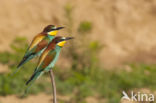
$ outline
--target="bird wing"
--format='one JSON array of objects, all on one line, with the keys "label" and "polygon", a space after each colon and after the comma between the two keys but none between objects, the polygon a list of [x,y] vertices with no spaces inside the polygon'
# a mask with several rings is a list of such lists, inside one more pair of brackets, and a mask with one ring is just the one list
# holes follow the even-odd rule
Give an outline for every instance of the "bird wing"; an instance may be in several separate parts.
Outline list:
[{"label": "bird wing", "polygon": [[42,54],[39,60],[39,62],[37,68],[37,69],[42,70],[40,69],[44,70],[47,66],[50,66],[48,65],[52,62],[56,55],[56,53],[55,49],[51,49],[53,50],[48,51],[50,50],[45,50]]},{"label": "bird wing", "polygon": [[[35,71],[34,72],[34,73],[31,77],[26,83],[27,86],[31,81],[32,83],[37,79],[44,73],[44,69],[51,63],[52,60],[53,62],[54,57],[55,59],[56,53],[55,49],[51,50],[46,49],[42,54],[39,60],[39,63]],[[29,88],[28,86],[28,88],[27,91]]]},{"label": "bird wing", "polygon": [[38,44],[45,38],[47,37],[43,34],[38,34],[40,35],[35,36],[27,50],[24,56],[25,57],[26,57],[32,53],[34,53],[34,51],[35,51]]},{"label": "bird wing", "polygon": [[32,59],[39,54],[40,51],[48,45],[50,39],[43,34],[40,34],[34,38],[31,44],[27,50],[23,58],[17,67],[18,69],[20,67],[28,61]]},{"label": "bird wing", "polygon": [[28,61],[32,59],[38,55],[39,54],[40,56],[40,53],[39,52],[45,48],[48,44],[49,43],[48,39],[44,39],[49,37],[45,37],[42,41],[38,42],[40,43],[38,44],[31,50],[26,52],[23,58],[17,67],[18,67],[18,68],[24,64]]},{"label": "bird wing", "polygon": [[40,42],[44,39],[45,35],[41,35],[43,34],[35,36],[33,40],[28,49],[28,51],[31,51],[38,43],[39,45],[39,41]]},{"label": "bird wing", "polygon": [[38,43],[35,50],[33,51],[36,53],[38,53],[39,52],[47,46],[48,46],[50,39],[47,37],[45,37],[42,41]]}]

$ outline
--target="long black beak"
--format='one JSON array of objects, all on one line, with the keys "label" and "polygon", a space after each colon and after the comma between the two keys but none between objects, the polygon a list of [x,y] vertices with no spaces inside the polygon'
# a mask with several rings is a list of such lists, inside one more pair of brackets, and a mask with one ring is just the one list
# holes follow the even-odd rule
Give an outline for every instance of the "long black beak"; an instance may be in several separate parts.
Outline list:
[{"label": "long black beak", "polygon": [[56,30],[59,30],[65,28],[63,27],[57,27]]},{"label": "long black beak", "polygon": [[74,37],[67,37],[63,40],[67,40],[74,39]]}]

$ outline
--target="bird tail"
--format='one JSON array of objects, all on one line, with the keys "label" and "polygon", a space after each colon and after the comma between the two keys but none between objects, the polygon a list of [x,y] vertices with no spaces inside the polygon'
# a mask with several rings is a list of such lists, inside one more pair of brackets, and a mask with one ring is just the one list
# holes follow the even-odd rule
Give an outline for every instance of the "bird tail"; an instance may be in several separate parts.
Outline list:
[{"label": "bird tail", "polygon": [[13,75],[17,73],[22,65],[25,64],[28,59],[28,57],[24,57],[17,67],[16,70],[11,74]]},{"label": "bird tail", "polygon": [[13,77],[19,70],[22,65],[26,62],[26,58],[24,57],[17,67],[16,69],[12,74]]},{"label": "bird tail", "polygon": [[18,64],[17,68],[12,75],[13,75],[18,72],[18,71],[22,65],[23,65],[28,61],[32,59],[34,54],[33,53],[23,58],[21,62]]},{"label": "bird tail", "polygon": [[28,57],[24,57],[20,63],[18,64],[17,68],[19,68],[27,61]]},{"label": "bird tail", "polygon": [[23,65],[29,60],[30,60],[34,57],[35,53],[30,53],[30,54],[24,57],[17,67],[18,68],[19,68]]},{"label": "bird tail", "polygon": [[43,71],[38,71],[34,73],[31,77],[26,83],[27,86],[29,83],[34,81],[40,77],[43,73]]},{"label": "bird tail", "polygon": [[32,85],[34,81],[38,79],[44,72],[42,71],[38,71],[34,73],[31,77],[26,83],[27,86],[28,84],[28,86],[25,91],[25,93],[27,93],[29,89]]}]

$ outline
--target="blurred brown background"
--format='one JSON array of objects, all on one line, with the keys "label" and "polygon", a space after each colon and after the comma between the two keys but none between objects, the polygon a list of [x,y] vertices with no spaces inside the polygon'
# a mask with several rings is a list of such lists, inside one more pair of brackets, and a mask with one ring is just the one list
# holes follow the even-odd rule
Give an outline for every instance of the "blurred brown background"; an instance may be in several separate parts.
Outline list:
[{"label": "blurred brown background", "polygon": [[[105,46],[100,54],[99,53],[102,64],[106,66],[112,66],[131,61],[147,62],[148,63],[155,62],[156,55],[155,50],[156,52],[156,43],[155,39],[156,35],[155,36],[156,30],[156,1],[154,0],[84,0],[74,0],[76,1],[68,0],[46,0],[42,1],[36,0],[0,0],[0,24],[1,22],[0,29],[0,49],[1,51],[9,49],[9,45],[13,39],[17,36],[23,36],[29,38],[28,40],[31,41],[33,36],[34,36],[41,31],[43,27],[49,24],[61,25],[65,26],[64,9],[65,5],[69,3],[73,6],[74,10],[73,14],[74,27],[77,27],[82,20],[87,20],[93,23],[93,29],[90,35],[93,39],[98,40]],[[62,31],[60,34],[64,34]]]},{"label": "blurred brown background", "polygon": [[[73,13],[72,15],[74,23],[73,24],[73,28],[77,28],[81,21],[85,20],[90,21],[93,25],[92,31],[90,33],[90,37],[92,37],[88,39],[98,40],[104,47],[98,55],[100,59],[100,64],[102,67],[106,67],[110,68],[122,65],[126,63],[141,62],[139,63],[155,64],[156,58],[156,0],[0,0],[0,51],[10,50],[10,46],[9,46],[16,37],[16,36],[20,36],[28,38],[29,43],[37,33],[41,32],[44,27],[49,24],[53,24],[59,26],[65,26],[67,30],[68,28],[66,25],[66,20],[64,17],[65,13],[64,9],[66,5],[70,4],[73,8]],[[66,31],[64,30],[58,33],[61,35],[68,35]],[[1,70],[5,68],[4,66],[1,66]],[[25,103],[24,101],[19,103]],[[35,103],[34,101],[30,103]],[[60,58],[63,59],[63,57]]]}]

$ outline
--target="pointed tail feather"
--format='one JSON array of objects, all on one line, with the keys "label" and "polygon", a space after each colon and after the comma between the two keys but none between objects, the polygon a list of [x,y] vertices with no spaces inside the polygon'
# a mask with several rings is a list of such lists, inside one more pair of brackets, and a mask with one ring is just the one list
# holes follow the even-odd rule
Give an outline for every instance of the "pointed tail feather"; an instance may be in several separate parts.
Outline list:
[{"label": "pointed tail feather", "polygon": [[30,82],[32,83],[37,79],[43,74],[43,71],[38,71],[34,73],[31,77],[26,83],[27,86]]},{"label": "pointed tail feather", "polygon": [[24,64],[28,57],[24,57],[20,63],[18,64],[17,68],[19,68]]},{"label": "pointed tail feather", "polygon": [[34,71],[34,73],[37,71],[38,67],[36,67]]},{"label": "pointed tail feather", "polygon": [[12,74],[12,76],[15,75],[23,64],[26,63],[27,59],[28,58],[24,57],[17,67],[17,68]]},{"label": "pointed tail feather", "polygon": [[20,67],[24,64],[29,60],[30,60],[34,57],[35,53],[32,53],[24,57],[17,67],[18,69]]},{"label": "pointed tail feather", "polygon": [[31,54],[23,58],[21,62],[18,64],[17,68],[13,74],[11,75],[13,75],[18,72],[18,71],[22,65],[24,65],[27,61],[32,59],[34,54],[36,53],[31,53]]},{"label": "pointed tail feather", "polygon": [[43,72],[41,71],[37,72],[36,71],[26,83],[27,86],[32,80],[32,82],[39,78],[41,73]]},{"label": "pointed tail feather", "polygon": [[13,76],[17,73],[21,66],[25,63],[27,58],[25,57],[24,57],[17,67],[17,69],[12,73],[12,77]]},{"label": "pointed tail feather", "polygon": [[31,77],[26,83],[27,86],[34,78],[36,74],[35,72]]},{"label": "pointed tail feather", "polygon": [[38,71],[37,73],[36,71],[26,83],[27,86],[28,84],[28,86],[25,91],[25,93],[26,95],[28,91],[32,85],[34,81],[38,79],[44,72],[42,71]]},{"label": "pointed tail feather", "polygon": [[[33,74],[30,79],[26,82],[26,86],[27,85],[32,81],[35,76],[35,74]],[[28,92],[28,91],[32,85],[34,83],[32,83],[28,86],[27,87],[25,91],[24,94],[25,96]]]},{"label": "pointed tail feather", "polygon": [[11,75],[13,76],[17,73],[20,68],[17,68]]}]

